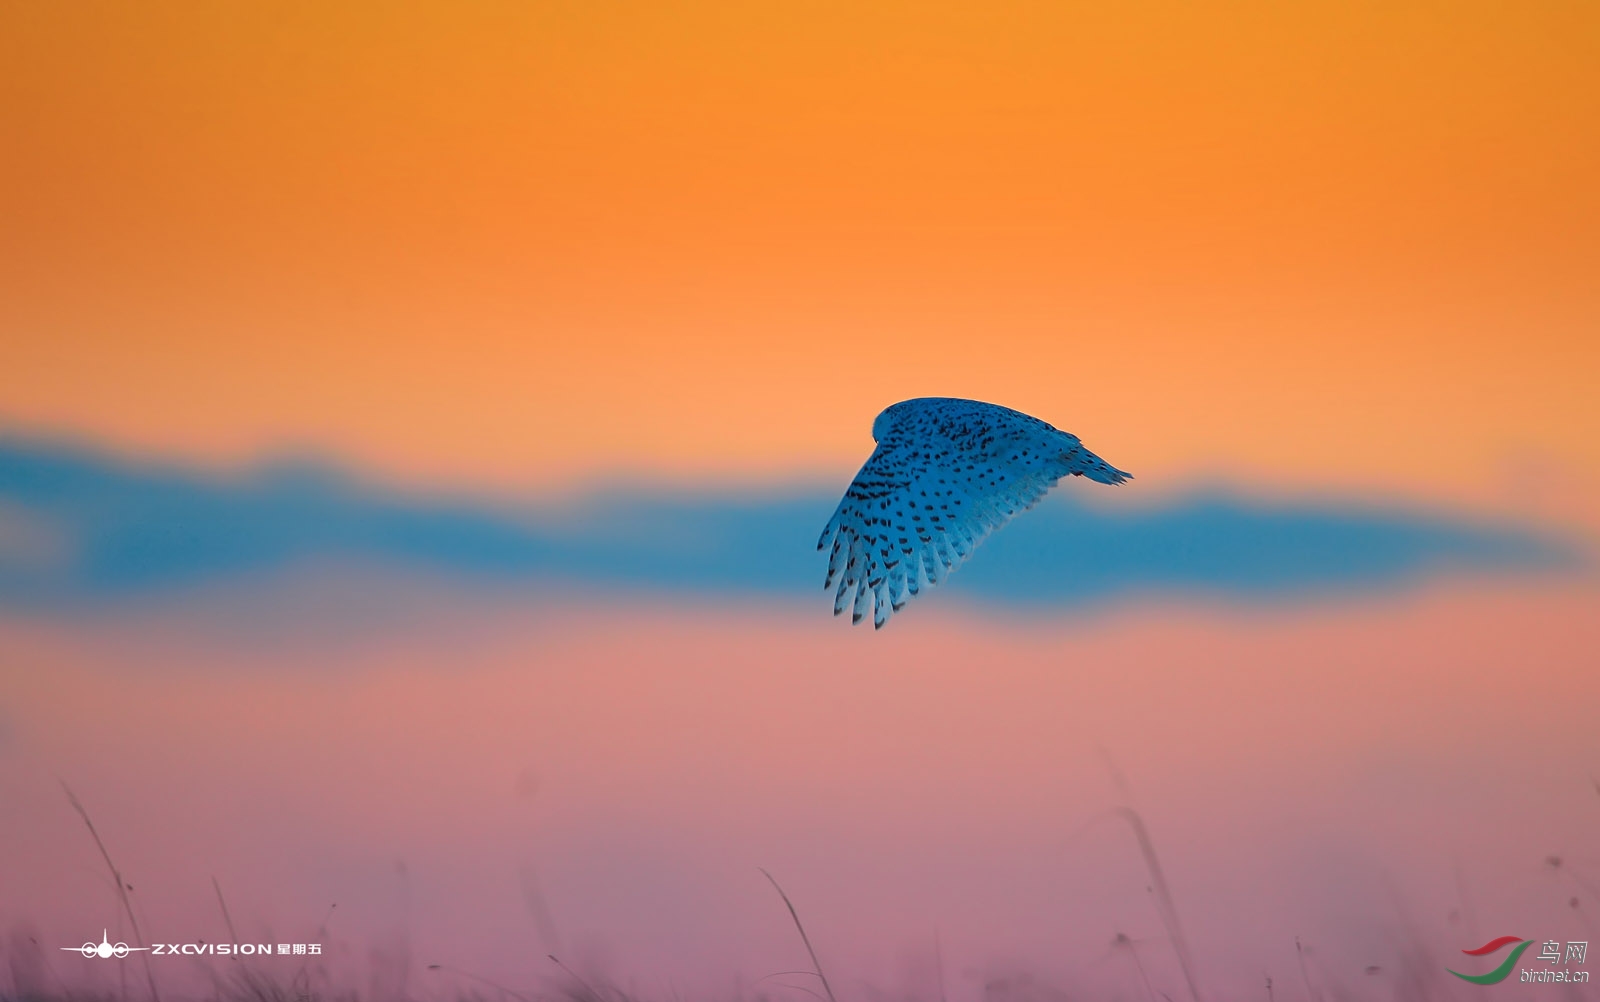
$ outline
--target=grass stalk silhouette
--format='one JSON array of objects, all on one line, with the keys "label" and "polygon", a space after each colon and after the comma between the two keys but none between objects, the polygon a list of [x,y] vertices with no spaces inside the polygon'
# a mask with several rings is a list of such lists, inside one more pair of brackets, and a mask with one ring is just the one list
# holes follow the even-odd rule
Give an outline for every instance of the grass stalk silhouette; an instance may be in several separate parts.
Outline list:
[{"label": "grass stalk silhouette", "polygon": [[583,991],[588,993],[587,997],[597,1002],[603,1002],[604,996],[583,978],[569,967],[554,954],[547,954],[548,958],[570,977]]},{"label": "grass stalk silhouette", "polygon": [[1122,932],[1118,932],[1114,938],[1112,944],[1113,950],[1119,949],[1126,949],[1131,957],[1141,983],[1145,990],[1146,999],[1150,1002],[1155,1002],[1156,994],[1137,952],[1137,946],[1133,939]]},{"label": "grass stalk silhouette", "polygon": [[1119,807],[1114,812],[1128,823],[1134,834],[1152,881],[1158,912],[1171,940],[1189,991],[1192,1002],[1200,1002],[1201,998],[1193,968],[1192,955],[1158,856],[1142,817],[1132,807]]},{"label": "grass stalk silhouette", "polygon": [[[130,922],[137,946],[142,949],[145,944],[127,892],[127,886],[121,873],[115,865],[85,808],[64,781],[59,782],[70,804],[84,822],[111,873],[120,902]],[[160,997],[149,962],[149,952],[141,952],[144,971],[153,1002],[160,1002]]]},{"label": "grass stalk silhouette", "polygon": [[788,909],[801,938],[808,951],[816,974],[829,1002],[837,1001],[815,951],[792,902],[773,876],[763,868],[759,870],[769,880]]},{"label": "grass stalk silhouette", "polygon": [[518,1000],[518,1002],[534,1002],[529,996],[518,992],[494,981],[450,965],[435,963],[426,964],[426,969],[430,971],[443,971],[471,981],[485,985],[505,995]]},{"label": "grass stalk silhouette", "polygon": [[1308,1002],[1321,1002],[1321,995],[1314,990],[1310,982],[1305,960],[1305,951],[1301,939],[1297,936],[1295,940],[1295,945],[1299,970]]},{"label": "grass stalk silhouette", "polygon": [[217,878],[213,874],[212,881],[214,889],[224,921],[227,930],[231,941],[237,943],[239,939]]},{"label": "grass stalk silhouette", "polygon": [[1099,744],[1096,749],[1114,785],[1128,804],[1114,809],[1112,813],[1123,818],[1133,831],[1150,877],[1159,915],[1171,941],[1190,994],[1191,1002],[1201,1002],[1190,949],[1162,866],[1141,815],[1131,806],[1134,800],[1130,785],[1109,749]]}]

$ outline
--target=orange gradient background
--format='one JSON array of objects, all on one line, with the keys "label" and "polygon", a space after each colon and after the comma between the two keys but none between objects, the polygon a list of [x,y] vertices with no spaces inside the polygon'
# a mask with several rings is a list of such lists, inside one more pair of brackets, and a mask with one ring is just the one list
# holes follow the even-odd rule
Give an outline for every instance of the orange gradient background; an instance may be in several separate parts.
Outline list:
[{"label": "orange gradient background", "polygon": [[1002,400],[1073,429],[1143,476],[1166,478],[1225,469],[1321,487],[1365,481],[1456,497],[1491,495],[1505,456],[1550,455],[1592,477],[1600,452],[1592,379],[1600,367],[1600,15],[1591,4],[647,5],[421,3],[410,5],[11,5],[0,18],[0,419],[154,452],[233,462],[284,442],[319,448],[396,476],[533,488],[620,469],[741,479],[842,468],[859,459],[871,415],[896,398],[939,392]]},{"label": "orange gradient background", "polygon": [[[872,416],[905,397],[948,394],[1003,402],[1066,428],[1137,480],[1116,492],[1065,489],[1122,512],[1216,481],[1249,495],[1382,502],[1412,512],[1499,516],[1583,540],[1600,526],[1600,4],[1571,3],[433,3],[16,3],[0,6],[0,434],[84,443],[121,461],[237,471],[276,451],[316,452],[380,487],[522,502],[624,479],[633,487],[843,485],[868,452]],[[1096,747],[1117,759],[1163,853],[1211,1002],[1258,993],[1265,972],[1298,1000],[1296,936],[1316,948],[1305,988],[1327,998],[1449,998],[1444,965],[1492,935],[1578,938],[1600,917],[1598,609],[1594,578],[1392,582],[1294,602],[1137,596],[1028,615],[925,596],[878,634],[829,619],[822,591],[811,605],[558,587],[514,593],[315,564],[93,611],[0,611],[0,993],[63,978],[111,993],[111,968],[54,951],[120,919],[97,855],[56,781],[77,789],[128,875],[151,936],[223,939],[212,876],[227,890],[243,935],[305,940],[334,901],[328,994],[451,999],[471,980],[426,981],[433,961],[524,986],[550,976],[549,951],[595,979],[643,977],[634,998],[671,998],[666,978],[734,999],[728,980],[807,964],[759,865],[784,879],[851,1002],[862,980],[930,1000],[930,942],[941,941],[952,1001],[1044,998],[990,988],[1025,971],[1084,998],[1146,998],[1111,937],[1133,936],[1158,990],[1186,999],[1135,843],[1103,816],[1124,799]],[[280,637],[274,615],[340,618],[329,594],[371,603],[373,621]],[[18,517],[0,555],[56,559]],[[168,985],[216,972],[174,965]],[[549,915],[528,903],[533,868]]]}]

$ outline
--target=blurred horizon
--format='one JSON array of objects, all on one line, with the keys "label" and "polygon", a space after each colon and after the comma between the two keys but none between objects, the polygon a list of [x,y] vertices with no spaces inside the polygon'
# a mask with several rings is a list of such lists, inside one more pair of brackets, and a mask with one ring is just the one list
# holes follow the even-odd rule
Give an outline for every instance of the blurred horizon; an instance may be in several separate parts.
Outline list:
[{"label": "blurred horizon", "polygon": [[[302,457],[224,473],[133,461],[53,443],[0,436],[0,605],[24,613],[82,610],[162,594],[178,599],[217,586],[311,568],[314,574],[419,575],[446,589],[470,586],[481,600],[495,589],[523,591],[534,585],[616,590],[627,599],[721,595],[774,600],[818,595],[824,561],[810,540],[836,503],[834,489],[798,486],[708,490],[624,482],[540,502],[475,499],[457,489],[421,494],[377,486],[354,471]],[[1275,604],[1366,592],[1405,592],[1441,578],[1593,581],[1593,542],[1582,527],[1543,525],[1525,516],[1498,518],[1357,497],[1266,499],[1220,484],[1149,497],[1071,479],[980,549],[979,555],[942,589],[1019,613],[1160,597]]]}]

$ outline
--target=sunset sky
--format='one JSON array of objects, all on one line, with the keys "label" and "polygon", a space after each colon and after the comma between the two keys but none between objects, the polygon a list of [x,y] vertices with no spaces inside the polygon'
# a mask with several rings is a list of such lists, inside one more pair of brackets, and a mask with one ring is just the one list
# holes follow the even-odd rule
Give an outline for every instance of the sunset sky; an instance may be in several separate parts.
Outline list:
[{"label": "sunset sky", "polygon": [[1600,336],[1600,13],[1592,4],[650,5],[420,3],[407,5],[9,4],[0,19],[0,422],[10,429],[73,436],[142,454],[231,465],[283,447],[326,453],[392,479],[538,491],[624,470],[654,479],[844,477],[864,453],[871,417],[889,401],[931,393],[1003,400],[1076,432],[1154,489],[1175,479],[1246,473],[1263,483],[1343,488],[1355,482],[1465,501],[1495,494],[1510,462],[1591,483],[1600,464]]},{"label": "sunset sky", "polygon": [[[850,1002],[866,980],[887,997],[1021,1002],[1044,997],[1189,999],[1139,846],[1111,810],[1132,803],[1148,821],[1195,944],[1201,1001],[1260,997],[1263,974],[1307,998],[1451,998],[1456,952],[1508,931],[1540,939],[1586,936],[1599,916],[1600,750],[1600,3],[455,3],[0,4],[0,993],[42,998],[68,984],[109,997],[123,968],[70,954],[86,935],[132,936],[63,782],[89,805],[151,937],[323,936],[330,959],[314,985],[329,998],[451,998],[490,979],[575,993],[548,953],[639,998],[746,998],[754,979],[807,962],[761,866],[782,877]],[[888,403],[925,394],[977,397],[1038,414],[1137,479],[1115,489],[1072,479],[879,632],[832,618],[816,538]],[[157,974],[214,995],[217,969],[178,960]],[[1144,950],[1150,984],[1135,981],[1117,934]]]}]

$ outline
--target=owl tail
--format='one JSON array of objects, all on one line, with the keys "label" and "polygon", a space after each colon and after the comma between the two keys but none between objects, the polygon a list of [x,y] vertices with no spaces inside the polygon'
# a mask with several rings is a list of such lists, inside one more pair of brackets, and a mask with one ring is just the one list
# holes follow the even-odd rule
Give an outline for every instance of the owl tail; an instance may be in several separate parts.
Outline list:
[{"label": "owl tail", "polygon": [[1067,453],[1065,458],[1070,475],[1082,476],[1099,483],[1110,485],[1118,485],[1134,478],[1132,474],[1117,469],[1080,445]]}]

